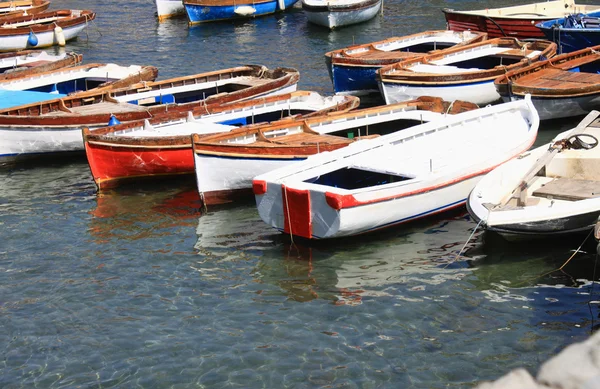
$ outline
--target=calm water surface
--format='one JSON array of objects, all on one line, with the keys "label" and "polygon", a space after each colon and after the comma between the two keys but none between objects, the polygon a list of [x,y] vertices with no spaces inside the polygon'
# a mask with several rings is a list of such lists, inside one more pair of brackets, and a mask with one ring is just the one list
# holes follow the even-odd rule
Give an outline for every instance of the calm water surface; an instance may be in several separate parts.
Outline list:
[{"label": "calm water surface", "polygon": [[[561,271],[557,271],[584,239],[511,245],[477,231],[465,246],[476,224],[462,211],[363,238],[321,243],[308,247],[266,228],[251,203],[213,209],[201,216],[193,182],[174,182],[151,188],[136,187],[98,195],[84,159],[61,163],[22,167],[0,174],[0,388],[231,388],[468,388],[522,366],[534,373],[541,363],[569,344],[586,338],[598,321],[598,286],[593,284],[594,244],[588,244]],[[332,90],[321,55],[331,49],[445,26],[441,7],[469,9],[518,3],[507,1],[386,1],[383,16],[365,24],[332,32],[308,25],[301,9],[244,23],[208,25],[188,28],[185,19],[157,24],[152,0],[53,1],[53,8],[89,8],[98,12],[98,19],[66,49],[82,53],[86,62],[157,65],[162,79],[244,64],[297,67],[301,73],[300,87],[328,94]],[[572,120],[545,124],[538,143],[542,143],[573,124]]]}]

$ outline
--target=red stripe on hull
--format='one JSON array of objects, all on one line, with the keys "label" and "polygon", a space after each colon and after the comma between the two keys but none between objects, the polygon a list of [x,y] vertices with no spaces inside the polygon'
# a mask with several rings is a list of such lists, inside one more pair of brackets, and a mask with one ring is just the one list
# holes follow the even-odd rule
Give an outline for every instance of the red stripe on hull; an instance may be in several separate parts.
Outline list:
[{"label": "red stripe on hull", "polygon": [[312,238],[312,220],[311,215],[310,192],[309,190],[301,190],[287,187],[282,184],[282,199],[284,218],[284,232],[297,236],[303,237],[308,239]]},{"label": "red stripe on hull", "polygon": [[456,31],[463,31],[467,30],[484,32],[488,32],[488,38],[493,38],[505,36],[500,29],[501,28],[508,37],[513,37],[522,39],[531,38],[544,38],[543,32],[535,26],[535,24],[551,19],[510,19],[494,18],[493,21],[488,18],[474,15],[446,14],[448,29]]},{"label": "red stripe on hull", "polygon": [[141,178],[150,178],[156,176],[161,176],[194,173],[194,162],[191,148],[171,149],[148,149],[111,147],[85,142],[86,153],[92,175],[99,189],[104,189],[117,186],[122,182]]}]

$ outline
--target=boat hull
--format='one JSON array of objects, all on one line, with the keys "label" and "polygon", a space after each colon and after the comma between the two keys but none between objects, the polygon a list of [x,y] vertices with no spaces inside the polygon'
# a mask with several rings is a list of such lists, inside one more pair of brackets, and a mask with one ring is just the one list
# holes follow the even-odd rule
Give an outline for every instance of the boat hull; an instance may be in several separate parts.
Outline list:
[{"label": "boat hull", "polygon": [[326,4],[317,6],[304,2],[302,3],[302,7],[306,14],[307,20],[312,23],[332,29],[355,24],[362,23],[374,18],[381,9],[381,0],[369,0],[364,2],[346,6],[338,6]]},{"label": "boat hull", "polygon": [[185,8],[181,0],[156,0],[157,17],[159,21],[163,21],[170,18],[181,16],[185,15]]},{"label": "boat hull", "polygon": [[[533,96],[531,99],[540,117],[540,120],[546,120],[573,117],[584,115],[595,109],[600,109],[600,93],[595,93],[586,96],[568,97],[547,97]],[[514,94],[510,97],[506,96],[501,96],[504,102],[520,100],[524,98],[523,96]]]},{"label": "boat hull", "polygon": [[332,68],[332,77],[334,90],[336,94],[361,96],[374,93],[379,93],[379,89],[376,75],[378,69],[383,66],[355,66],[333,65]]},{"label": "boat hull", "polygon": [[[589,231],[594,228],[600,215],[600,211],[594,211],[575,214],[552,218],[545,218],[541,220],[532,220],[486,226],[486,230],[499,234],[508,241],[517,241],[532,238],[546,238],[565,235],[577,234],[583,232]],[[481,221],[472,207],[472,202],[467,202],[467,209],[476,223]]]},{"label": "boat hull", "polygon": [[186,137],[178,144],[171,147],[144,147],[138,148],[119,145],[115,147],[108,144],[93,142],[85,142],[85,149],[94,179],[99,189],[106,189],[115,187],[127,180],[168,175],[192,174],[194,170],[194,161],[191,146],[189,142],[190,137]]},{"label": "boat hull", "polygon": [[[291,233],[296,236],[312,239],[338,238],[368,233],[431,216],[464,206],[469,193],[483,174],[459,182],[438,190],[433,190],[412,196],[337,210],[333,209],[328,203],[324,192],[310,192],[308,199],[311,208],[302,207],[302,199],[296,200],[298,196],[293,196],[291,190],[282,186],[280,190],[282,194],[273,198],[268,195],[257,197],[257,206],[259,210],[264,210],[266,204],[270,204],[271,210],[267,218],[263,217],[265,221],[270,220],[272,227],[284,233],[290,233],[287,213],[288,209],[294,213],[290,216],[294,219],[310,218],[310,213],[320,216],[311,220],[309,233],[299,226],[297,230],[293,227]],[[286,203],[286,194],[288,199]]]},{"label": "boat hull", "polygon": [[[54,30],[37,33],[38,43],[34,47],[28,43],[29,33],[10,36],[4,36],[0,37],[0,51],[8,51],[48,47],[60,45]],[[65,41],[69,41],[75,39],[82,30],[86,28],[86,23],[75,25],[75,26],[63,28],[63,30]]]},{"label": "boat hull", "polygon": [[558,54],[573,52],[579,50],[594,46],[600,45],[600,29],[576,29],[562,28],[542,27],[538,26],[547,40],[554,41],[558,47]]},{"label": "boat hull", "polygon": [[252,183],[252,179],[256,176],[306,158],[247,158],[220,156],[201,154],[196,151],[194,155],[197,186],[200,194],[201,199],[205,205],[213,205],[231,202],[245,193],[251,194]]},{"label": "boat hull", "polygon": [[443,10],[446,20],[448,29],[455,31],[477,31],[486,32],[489,38],[494,38],[507,36],[522,39],[529,39],[534,38],[539,39],[543,39],[544,35],[535,25],[538,23],[554,19],[552,17],[544,18],[531,18],[523,19],[488,17],[477,15],[471,15],[452,12],[451,10]]},{"label": "boat hull", "polygon": [[[183,1],[188,18],[189,24],[193,25],[202,23],[228,20],[245,19],[271,14],[291,7],[299,0],[279,0],[256,2],[245,2],[222,1],[220,5],[211,5],[215,2],[209,3],[200,0],[195,2]],[[280,1],[284,5],[282,10],[280,6]]]},{"label": "boat hull", "polygon": [[493,80],[473,83],[459,83],[447,86],[406,84],[393,82],[380,82],[380,86],[381,92],[387,104],[391,104],[414,99],[421,96],[432,96],[442,98],[447,101],[460,100],[468,101],[480,105],[484,105],[498,101],[501,97],[494,86]]}]

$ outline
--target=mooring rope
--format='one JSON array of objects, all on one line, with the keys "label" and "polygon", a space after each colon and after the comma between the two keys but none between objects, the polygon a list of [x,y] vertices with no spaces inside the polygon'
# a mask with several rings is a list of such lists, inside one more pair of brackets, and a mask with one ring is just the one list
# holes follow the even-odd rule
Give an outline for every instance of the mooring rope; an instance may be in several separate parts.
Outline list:
[{"label": "mooring rope", "polygon": [[[290,239],[293,246],[297,249],[294,241],[293,238],[292,223],[290,215],[288,198],[287,193],[287,185],[286,187],[284,183],[284,190],[286,206],[287,216],[288,221],[289,225]],[[284,224],[284,229],[285,227],[285,222]]]},{"label": "mooring rope", "polygon": [[473,230],[469,237],[461,249],[456,255],[453,259],[453,260],[448,263],[442,268],[446,269],[449,265],[454,263],[462,254],[467,245],[470,241],[474,235],[477,230],[484,221],[483,217],[477,224]]}]

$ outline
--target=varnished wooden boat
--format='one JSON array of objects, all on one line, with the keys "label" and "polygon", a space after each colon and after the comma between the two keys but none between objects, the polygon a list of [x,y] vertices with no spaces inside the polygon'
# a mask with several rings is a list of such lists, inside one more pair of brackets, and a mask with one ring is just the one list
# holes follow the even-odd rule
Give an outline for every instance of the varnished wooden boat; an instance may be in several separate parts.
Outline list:
[{"label": "varnished wooden boat", "polygon": [[326,64],[333,84],[335,94],[349,94],[358,96],[375,92],[379,93],[376,75],[376,71],[381,67],[395,63],[408,58],[418,57],[437,50],[479,42],[487,39],[487,33],[465,31],[457,32],[446,30],[432,30],[400,37],[393,37],[380,41],[348,47],[325,53]]},{"label": "varnished wooden boat", "polygon": [[326,27],[332,30],[341,27],[365,22],[374,18],[380,10],[382,6],[382,0],[340,0],[336,1],[316,0],[302,0],[302,7],[309,22]]},{"label": "varnished wooden boat", "polygon": [[112,120],[123,122],[151,118],[165,112],[184,112],[214,104],[220,104],[295,91],[299,77],[298,70],[287,68],[268,69],[262,66],[243,66],[195,75],[153,82],[138,83],[128,87],[101,93],[88,92],[35,104],[24,105],[10,109],[0,110],[0,163],[14,162],[25,158],[57,153],[84,151],[81,133],[82,127],[97,128],[104,127]]},{"label": "varnished wooden boat", "polygon": [[34,48],[42,48],[56,45],[64,46],[67,41],[75,39],[80,32],[95,18],[96,14],[88,10],[58,10],[29,15],[19,16],[3,18],[0,22],[0,51],[10,51]]},{"label": "varnished wooden boat", "polygon": [[486,32],[490,38],[507,36],[521,39],[532,38],[543,38],[544,34],[536,27],[537,23],[564,17],[570,14],[587,13],[600,10],[600,5],[576,5],[574,0],[556,0],[506,7],[463,11],[451,9],[442,9],[447,22],[448,29],[456,31],[477,31]]},{"label": "varnished wooden boat", "polygon": [[488,173],[474,188],[468,198],[467,207],[474,220],[482,225],[486,230],[495,232],[509,240],[520,240],[536,237],[552,237],[557,238],[563,235],[590,231],[594,228],[600,213],[600,147],[596,147],[600,136],[599,111],[592,111],[574,128],[558,135],[549,143],[527,152]]},{"label": "varnished wooden boat", "polygon": [[205,106],[190,112],[176,112],[155,117],[150,120],[130,122],[91,131],[84,127],[83,136],[87,157],[93,177],[99,189],[111,188],[126,182],[133,182],[140,179],[158,178],[180,174],[192,174],[194,170],[194,160],[192,155],[191,136],[194,132],[200,136],[231,130],[240,126],[280,120],[286,118],[311,117],[325,114],[329,112],[345,112],[358,106],[359,102],[358,98],[341,96],[323,97],[313,92],[298,91],[296,92],[226,104],[217,104]]},{"label": "varnished wooden boat", "polygon": [[509,72],[497,78],[494,82],[497,91],[504,101],[523,99],[526,94],[531,95],[532,101],[537,110],[541,119],[552,119],[584,115],[595,109],[600,109],[600,46],[596,46],[569,53],[559,55],[548,60],[538,62],[518,70]]},{"label": "varnished wooden boat", "polygon": [[420,123],[444,119],[447,115],[477,109],[476,105],[460,101],[446,102],[440,99],[427,97],[408,102],[391,105],[366,108],[345,113],[332,113],[326,116],[270,125],[263,128],[243,128],[229,132],[205,137],[195,137],[193,145],[197,183],[201,199],[205,205],[229,202],[243,196],[251,196],[252,180],[255,176],[306,158],[311,155],[345,146],[348,143],[325,141],[314,134],[326,134],[339,136],[343,139],[354,139],[360,137],[385,134],[401,130]]},{"label": "varnished wooden boat", "polygon": [[534,62],[554,56],[556,52],[556,43],[546,41],[522,42],[514,38],[497,38],[464,46],[451,48],[417,58],[405,60],[379,69],[378,78],[383,96],[387,104],[413,99],[419,96],[436,96],[447,100],[458,99],[484,105],[501,99],[494,86],[494,79],[512,70],[520,69]]},{"label": "varnished wooden boat", "polygon": [[51,55],[44,51],[34,50],[25,50],[16,52],[4,53],[0,53],[0,82],[6,80],[28,77],[32,75],[69,67],[79,64],[82,60],[82,55],[74,53],[66,53],[58,55]]},{"label": "varnished wooden boat", "polygon": [[7,17],[20,16],[27,15],[31,15],[43,12],[47,10],[50,5],[50,0],[14,0],[12,1],[4,1],[0,2],[0,23],[2,23],[2,18]]},{"label": "varnished wooden boat", "polygon": [[539,122],[536,111],[529,100],[490,106],[446,117],[373,139],[354,143],[346,147],[327,153],[322,153],[300,162],[288,165],[253,178],[253,189],[259,214],[266,224],[284,233],[309,239],[323,239],[357,235],[400,224],[463,206],[469,193],[484,174],[528,149],[536,139]]}]

